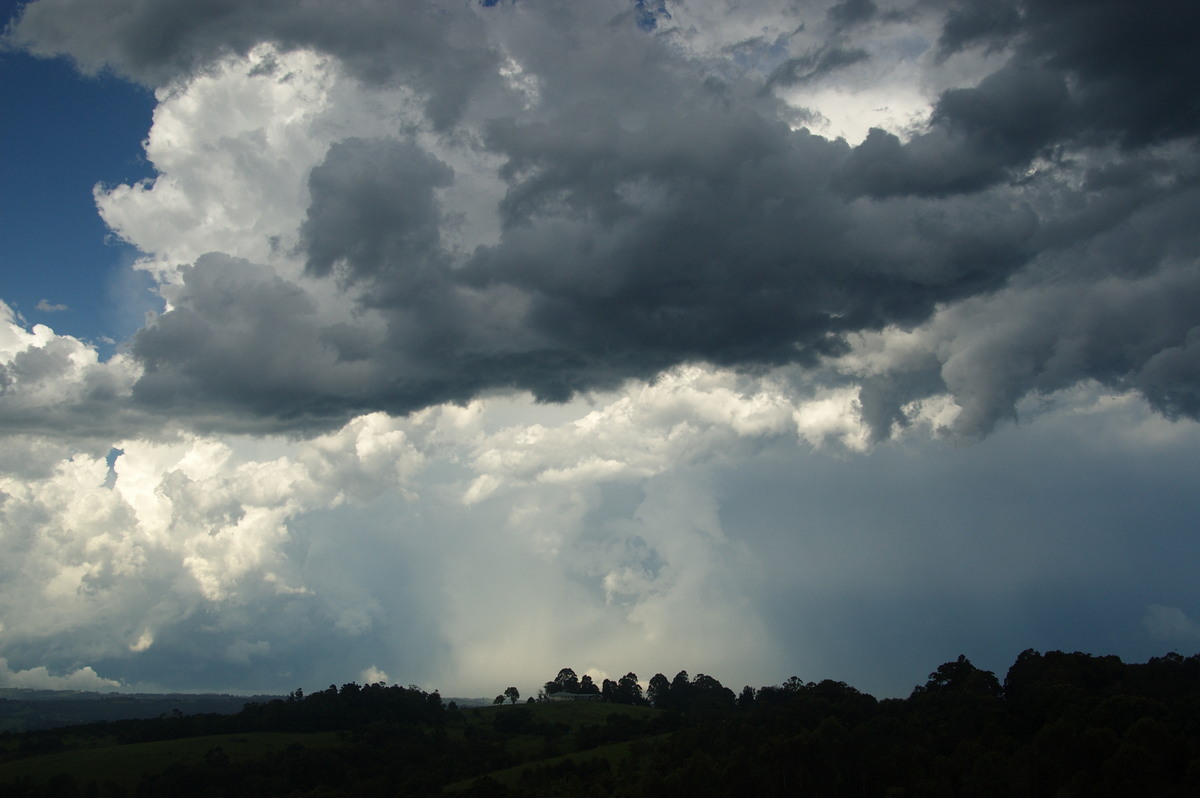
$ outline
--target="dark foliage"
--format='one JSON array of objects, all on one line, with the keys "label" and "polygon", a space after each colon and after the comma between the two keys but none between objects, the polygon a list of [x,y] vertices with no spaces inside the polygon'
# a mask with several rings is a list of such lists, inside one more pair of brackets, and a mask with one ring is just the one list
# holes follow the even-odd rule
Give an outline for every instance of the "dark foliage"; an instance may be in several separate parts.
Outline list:
[{"label": "dark foliage", "polygon": [[[196,765],[172,765],[131,787],[89,780],[87,773],[61,773],[46,782],[0,781],[5,796],[236,796],[433,795],[458,782],[462,795],[562,796],[699,796],[760,795],[926,797],[1193,796],[1200,794],[1200,656],[1167,655],[1139,665],[1080,653],[1025,651],[1001,680],[962,657],[938,667],[907,699],[878,700],[838,681],[805,682],[794,677],[779,685],[733,692],[708,675],[653,676],[643,699],[634,674],[604,685],[613,704],[606,717],[593,708],[531,704],[465,712],[443,708],[440,696],[409,688],[349,684],[304,696],[299,690],[285,700],[248,704],[237,716],[181,715],[3,737],[0,744],[5,759],[53,754],[93,735],[131,742],[185,736],[273,731],[340,731],[338,745],[309,747],[299,745],[255,761],[236,761],[216,742]],[[583,685],[569,668],[554,683]],[[656,710],[620,705],[652,702]]]}]

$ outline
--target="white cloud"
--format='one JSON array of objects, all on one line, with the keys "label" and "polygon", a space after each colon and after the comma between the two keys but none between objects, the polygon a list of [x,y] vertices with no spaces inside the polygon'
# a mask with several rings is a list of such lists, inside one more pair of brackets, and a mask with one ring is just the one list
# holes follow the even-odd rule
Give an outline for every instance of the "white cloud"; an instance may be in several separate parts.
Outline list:
[{"label": "white cloud", "polygon": [[[362,677],[335,664],[351,656],[407,680],[464,694],[488,694],[513,683],[527,693],[559,667],[648,675],[685,668],[758,684],[825,661],[778,630],[774,606],[797,589],[814,602],[832,601],[866,577],[876,594],[904,593],[915,583],[1000,596],[1014,584],[1043,585],[1072,546],[1082,544],[1078,532],[1006,534],[1003,518],[987,522],[997,529],[977,541],[953,527],[908,528],[928,521],[959,479],[970,493],[972,472],[936,471],[933,503],[918,513],[903,503],[889,522],[865,514],[887,503],[881,496],[847,497],[838,491],[881,489],[852,475],[907,455],[910,472],[943,459],[917,436],[887,444],[893,451],[831,459],[813,445],[852,451],[863,441],[852,392],[834,389],[809,400],[789,392],[781,375],[752,378],[712,369],[684,369],[649,384],[556,407],[552,419],[533,401],[507,398],[429,409],[406,419],[372,413],[313,440],[189,435],[161,441],[117,439],[116,481],[105,488],[107,444],[90,454],[28,440],[0,477],[0,540],[6,552],[0,601],[6,651],[57,650],[69,659],[43,665],[52,673],[75,671],[80,660],[135,681],[140,658],[200,662],[218,687],[240,679],[255,689],[269,686],[302,651],[314,672],[281,677],[326,682]],[[1191,425],[1167,435],[1143,404],[1065,399],[1035,415],[1029,435],[1061,450],[1064,432],[1094,447],[1098,463],[1120,450],[1131,463],[1186,457],[1198,434]],[[797,472],[798,486],[756,500],[730,476],[757,469],[765,457],[779,473]],[[1156,610],[1146,623],[1152,634],[1187,632],[1179,611]],[[914,501],[921,472],[874,477]],[[1146,436],[1097,436],[1117,418],[1128,431],[1149,424]],[[969,564],[962,574],[942,573],[932,552]],[[840,487],[816,463],[833,461],[852,482]],[[815,606],[796,611],[797,630],[814,624]],[[211,653],[198,655],[186,638],[211,640]],[[755,530],[757,524],[777,525],[765,540]]]},{"label": "white cloud", "polygon": [[81,425],[103,426],[121,416],[117,403],[128,397],[141,369],[132,357],[119,353],[102,362],[95,347],[71,336],[56,334],[52,328],[38,323],[27,330],[12,309],[0,299],[0,419],[8,428],[23,431],[39,429],[51,432],[56,429],[77,434]]},{"label": "white cloud", "polygon": [[672,469],[751,451],[765,441],[799,437],[815,447],[832,440],[854,450],[864,449],[865,433],[854,399],[855,389],[819,390],[811,397],[795,394],[777,374],[754,379],[724,370],[689,365],[663,374],[651,384],[631,383],[624,392],[600,395],[567,405],[578,409],[578,417],[550,428],[539,424],[510,426],[480,438],[470,465],[481,474],[470,485],[463,501],[474,503],[507,485],[537,482],[556,484],[588,484],[624,479],[641,479]]},{"label": "white cloud", "polygon": [[101,677],[89,666],[81,667],[62,675],[53,675],[45,667],[41,666],[15,671],[11,670],[6,659],[0,656],[0,686],[12,688],[43,690],[98,691],[107,691],[122,687],[118,681]]},{"label": "white cloud", "polygon": [[365,685],[390,682],[390,678],[386,672],[372,665],[363,670],[359,677],[362,683]]},{"label": "white cloud", "polygon": [[306,174],[322,159],[329,144],[349,128],[339,122],[332,95],[338,90],[338,69],[333,61],[305,51],[279,54],[271,46],[260,46],[244,59],[230,59],[195,79],[157,92],[159,103],[146,144],[146,155],[158,173],[152,181],[134,185],[96,186],[96,203],[105,222],[123,238],[153,256],[157,269],[170,270],[213,250],[264,262],[295,246],[296,223],[307,204]]},{"label": "white cloud", "polygon": [[1174,643],[1195,643],[1200,640],[1200,624],[1184,613],[1181,608],[1154,604],[1147,607],[1147,613],[1143,619],[1143,627],[1153,638]]},{"label": "white cloud", "polygon": [[[358,608],[337,604],[351,599],[334,594],[316,598],[305,584],[302,564],[281,551],[294,541],[288,524],[303,514],[402,490],[423,463],[401,430],[402,421],[367,415],[350,423],[341,431],[306,442],[237,439],[221,441],[188,435],[173,442],[120,441],[115,483],[105,486],[108,465],[103,456],[59,450],[61,459],[49,472],[26,471],[27,461],[15,458],[0,476],[0,543],[5,549],[0,605],[8,645],[27,646],[54,639],[72,640],[70,649],[117,661],[133,656],[174,656],[173,631],[198,613],[221,612],[273,597],[332,603],[328,609],[350,633],[362,634],[370,625]],[[234,641],[224,647],[226,661],[247,664],[272,652],[269,640]],[[258,620],[234,621],[232,629]]]}]

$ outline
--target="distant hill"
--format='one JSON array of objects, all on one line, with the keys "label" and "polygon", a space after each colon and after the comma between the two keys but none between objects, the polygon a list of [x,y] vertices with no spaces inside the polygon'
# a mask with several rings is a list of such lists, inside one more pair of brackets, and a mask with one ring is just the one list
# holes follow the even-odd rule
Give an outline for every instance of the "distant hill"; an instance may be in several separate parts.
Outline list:
[{"label": "distant hill", "polygon": [[452,702],[461,708],[478,707],[484,707],[494,705],[494,698],[481,698],[447,697],[442,700],[448,705]]},{"label": "distant hill", "polygon": [[245,704],[252,702],[264,702],[283,696],[212,694],[101,693],[95,692],[0,688],[0,731],[19,732],[108,721],[153,718],[177,713],[185,715],[210,713],[233,714],[241,711]]}]

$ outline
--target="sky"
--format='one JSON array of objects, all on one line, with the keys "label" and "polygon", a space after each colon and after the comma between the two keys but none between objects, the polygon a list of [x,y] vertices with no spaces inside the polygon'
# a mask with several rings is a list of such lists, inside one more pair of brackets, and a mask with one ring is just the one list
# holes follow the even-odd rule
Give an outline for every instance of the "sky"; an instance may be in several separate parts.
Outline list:
[{"label": "sky", "polygon": [[5,4],[0,103],[0,685],[65,689],[284,692],[352,681],[410,684],[456,696],[531,695],[563,666],[599,678],[708,673],[733,688],[835,678],[879,697],[905,696],[940,664],[961,655],[1001,675],[1025,648],[1146,657],[1200,651],[1200,224],[1200,5],[1170,0],[758,0],[434,1],[338,0],[41,0]]}]

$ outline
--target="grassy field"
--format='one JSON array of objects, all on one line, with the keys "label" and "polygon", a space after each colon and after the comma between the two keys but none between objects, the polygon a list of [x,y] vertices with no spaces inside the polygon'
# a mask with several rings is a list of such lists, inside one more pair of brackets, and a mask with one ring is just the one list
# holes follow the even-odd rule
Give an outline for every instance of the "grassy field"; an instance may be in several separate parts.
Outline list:
[{"label": "grassy field", "polygon": [[632,747],[644,741],[628,741],[601,745],[585,751],[573,751],[574,743],[573,736],[590,727],[606,725],[611,715],[623,715],[635,720],[647,720],[661,712],[650,707],[594,702],[548,702],[544,703],[509,705],[481,708],[477,715],[472,709],[465,712],[467,723],[485,732],[491,729],[497,713],[516,708],[528,709],[536,723],[548,723],[571,729],[557,746],[571,753],[548,754],[545,738],[537,734],[519,735],[508,738],[505,743],[506,750],[524,760],[520,764],[461,781],[447,786],[445,792],[452,793],[463,791],[485,776],[498,783],[508,786],[516,786],[524,772],[530,768],[552,767],[563,762],[572,761],[578,764],[603,759],[615,769],[619,762],[629,757]]},{"label": "grassy field", "polygon": [[[584,725],[597,724],[604,724],[609,716],[615,714],[627,715],[634,718],[649,718],[660,712],[650,707],[597,702],[564,702],[521,703],[477,708],[482,718],[491,723],[495,713],[515,708],[529,709],[536,719],[556,723],[567,723],[576,729]],[[474,709],[462,710],[469,720],[474,717]]]},{"label": "grassy field", "polygon": [[156,774],[174,764],[197,764],[203,762],[206,756],[218,749],[231,762],[260,759],[296,744],[311,748],[334,746],[340,744],[338,733],[280,733],[265,732],[185,738],[172,740],[121,745],[110,744],[40,755],[0,764],[0,784],[26,779],[35,784],[45,783],[57,774],[69,773],[82,783],[93,780],[100,784],[110,781],[132,790],[144,774]]},{"label": "grassy field", "polygon": [[550,767],[568,761],[579,763],[589,762],[602,759],[608,761],[614,770],[619,762],[629,757],[633,745],[644,744],[644,740],[617,743],[599,747],[590,750],[541,759],[485,774],[448,785],[444,791],[448,793],[456,793],[467,789],[481,779],[487,778],[505,786],[512,787],[517,786],[523,773],[531,767]]},{"label": "grassy field", "polygon": [[[65,730],[59,740],[67,748],[0,763],[0,785],[27,782],[32,785],[46,784],[57,775],[70,774],[81,787],[93,781],[99,786],[111,782],[132,792],[145,775],[159,774],[173,765],[194,766],[204,764],[211,759],[232,763],[260,760],[298,744],[310,749],[364,745],[362,740],[342,732],[308,733],[255,732],[192,737],[153,742],[119,744],[114,737],[82,737]],[[578,764],[604,758],[613,766],[628,757],[632,744],[613,737],[601,737],[601,730],[613,729],[613,722],[645,728],[644,723],[660,713],[648,707],[598,703],[541,703],[467,708],[448,717],[443,733],[453,741],[470,746],[472,740],[501,747],[516,765],[487,774],[503,784],[516,784],[526,769],[553,765],[571,760]],[[451,791],[461,790],[475,781],[471,779],[452,786]],[[516,728],[502,728],[515,717],[522,721]],[[7,753],[14,753],[18,738],[13,738]]]}]

